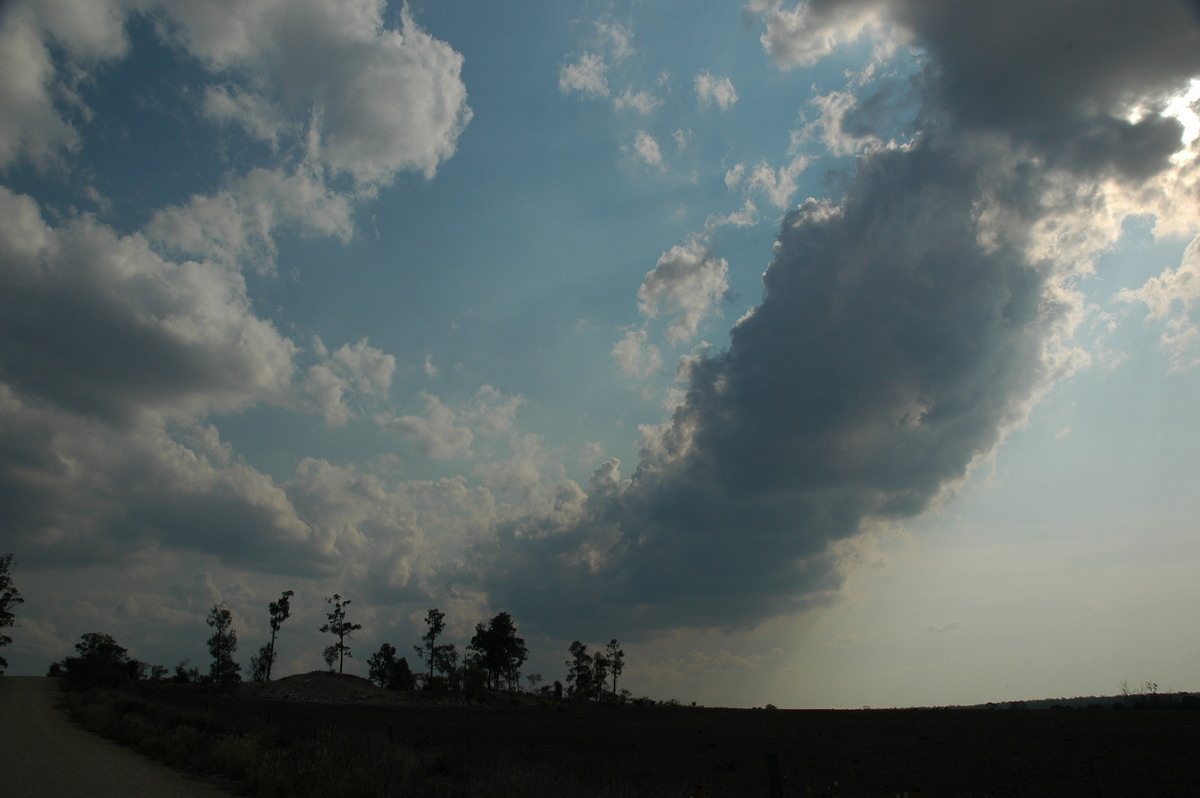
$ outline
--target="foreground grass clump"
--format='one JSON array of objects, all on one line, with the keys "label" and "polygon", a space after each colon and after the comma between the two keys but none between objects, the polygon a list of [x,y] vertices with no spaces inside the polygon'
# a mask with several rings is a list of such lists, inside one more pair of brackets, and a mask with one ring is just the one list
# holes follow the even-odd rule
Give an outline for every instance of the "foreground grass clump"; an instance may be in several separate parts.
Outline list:
[{"label": "foreground grass clump", "polygon": [[637,789],[617,778],[582,779],[574,774],[551,766],[501,762],[444,750],[416,749],[383,736],[346,728],[306,729],[298,733],[280,718],[246,717],[231,719],[215,708],[194,709],[122,689],[97,688],[64,691],[64,706],[76,723],[166,764],[217,781],[238,794],[273,798],[286,796],[332,798],[387,795],[493,798],[552,796],[599,796],[603,798],[652,798],[659,793]]}]

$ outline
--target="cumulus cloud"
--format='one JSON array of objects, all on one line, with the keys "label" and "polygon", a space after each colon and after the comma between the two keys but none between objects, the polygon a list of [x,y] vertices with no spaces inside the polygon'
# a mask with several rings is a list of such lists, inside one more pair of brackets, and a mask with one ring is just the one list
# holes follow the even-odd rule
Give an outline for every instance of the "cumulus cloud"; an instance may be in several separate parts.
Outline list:
[{"label": "cumulus cloud", "polygon": [[244,408],[261,401],[283,402],[290,388],[295,347],[268,322],[254,315],[242,277],[213,263],[190,261],[178,263],[161,259],[140,235],[123,236],[87,216],[79,217],[58,228],[47,226],[34,200],[0,187],[0,215],[7,220],[0,228],[0,250],[7,260],[0,276],[0,356],[7,381],[22,394],[37,395],[60,406],[114,422],[126,421],[146,410],[181,418]]},{"label": "cumulus cloud", "polygon": [[164,34],[196,56],[214,74],[233,76],[253,74],[252,82],[233,88],[223,84],[209,89],[205,107],[216,120],[240,122],[250,134],[274,141],[285,118],[294,126],[306,126],[310,150],[334,174],[347,174],[364,187],[390,184],[398,170],[413,169],[432,177],[440,163],[454,154],[458,137],[472,116],[461,74],[463,56],[416,25],[407,6],[401,9],[398,27],[389,27],[382,17],[383,4],[370,0],[308,0],[286,3],[253,0],[230,7],[191,3],[184,0],[161,0]]},{"label": "cumulus cloud", "polygon": [[445,404],[436,396],[422,392],[425,408],[424,415],[406,415],[381,421],[384,426],[398,430],[414,438],[420,451],[427,456],[436,459],[447,459],[460,456],[471,456],[471,446],[477,435],[496,436],[512,431],[517,410],[525,402],[521,396],[506,396],[491,386],[485,384],[470,400],[455,407]]},{"label": "cumulus cloud", "polygon": [[610,94],[607,79],[607,65],[602,55],[594,53],[584,53],[576,62],[563,65],[560,71],[558,86],[563,93],[577,92],[596,97],[606,97]]},{"label": "cumulus cloud", "polygon": [[55,103],[56,76],[48,49],[34,23],[22,9],[2,9],[0,13],[0,74],[7,76],[0,84],[0,167],[7,166],[19,158],[26,157],[43,168],[60,162],[61,151],[76,148],[80,139],[74,126],[59,113]]},{"label": "cumulus cloud", "polygon": [[802,155],[796,155],[787,163],[776,169],[764,160],[749,169],[742,162],[726,172],[724,180],[728,188],[741,191],[745,197],[743,212],[751,218],[756,208],[754,197],[758,196],[765,197],[772,205],[781,210],[789,208],[793,197],[797,189],[797,180],[809,164],[809,157]]},{"label": "cumulus cloud", "polygon": [[766,30],[761,38],[763,46],[775,62],[784,68],[813,65],[842,45],[855,40],[869,32],[877,32],[882,24],[880,9],[885,4],[880,0],[802,0],[793,4],[785,4],[784,0],[753,0],[749,6],[751,10],[760,13],[764,19]]},{"label": "cumulus cloud", "polygon": [[[1197,232],[1193,208],[1194,164],[1182,159],[1184,125],[1163,110],[1200,70],[1200,33],[1182,7],[1163,3],[1144,15],[1117,2],[1098,10],[1067,2],[1010,3],[810,2],[790,8],[770,0],[754,5],[765,14],[764,46],[780,66],[808,64],[864,33],[925,48],[927,58],[917,79],[920,129],[904,146],[859,147],[855,174],[840,202],[809,199],[784,217],[760,304],[733,326],[728,349],[689,360],[686,394],[666,425],[645,428],[640,462],[628,478],[609,468],[571,519],[530,517],[499,526],[493,555],[524,586],[536,562],[543,589],[531,594],[493,574],[488,589],[529,616],[556,622],[540,609],[562,590],[568,616],[597,618],[597,626],[636,617],[644,629],[751,626],[773,615],[819,606],[838,595],[858,536],[879,520],[909,518],[926,510],[1023,421],[1047,387],[1071,368],[1070,339],[1082,311],[1069,279],[1087,272],[1130,215],[1152,208],[1164,230]],[[1180,270],[1127,295],[1160,314],[1191,309],[1190,260]],[[753,182],[764,193],[780,188],[780,174],[740,167],[728,176],[731,187]],[[1131,97],[1146,99],[1141,117],[1131,113]]]},{"label": "cumulus cloud", "polygon": [[662,154],[657,141],[654,137],[644,131],[638,131],[634,139],[633,150],[637,157],[647,165],[661,167],[663,162]]},{"label": "cumulus cloud", "polygon": [[213,195],[195,195],[184,205],[172,206],[158,211],[145,228],[145,236],[165,253],[213,261],[235,269],[274,270],[276,250],[275,236],[280,228],[297,230],[301,235],[338,237],[345,243],[353,234],[353,204],[347,196],[331,191],[320,178],[304,170],[289,172],[256,168],[246,174],[232,179],[225,188]]},{"label": "cumulus cloud", "polygon": [[656,373],[662,368],[663,362],[659,348],[648,341],[648,332],[644,329],[627,331],[622,338],[613,348],[612,355],[615,363],[625,376],[631,378],[644,379]]},{"label": "cumulus cloud", "polygon": [[281,489],[271,478],[239,462],[220,463],[172,438],[161,416],[144,416],[123,429],[31,399],[8,402],[0,411],[0,490],[4,491],[3,519],[12,541],[26,551],[29,563],[52,562],[60,566],[119,561],[136,553],[158,548],[204,552],[245,567],[316,575],[330,565]]},{"label": "cumulus cloud", "polygon": [[318,339],[316,348],[320,362],[308,368],[303,390],[308,394],[330,425],[342,425],[358,415],[349,404],[361,405],[366,401],[386,395],[395,369],[395,357],[372,346],[364,339],[353,345],[345,344],[331,354]]},{"label": "cumulus cloud", "polygon": [[729,110],[738,101],[738,96],[730,77],[716,77],[706,70],[697,74],[694,83],[699,104],[703,107],[715,104],[723,111]]},{"label": "cumulus cloud", "polygon": [[667,331],[668,340],[676,344],[695,337],[700,323],[714,311],[717,303],[728,291],[728,262],[723,258],[717,258],[700,241],[692,241],[684,245],[676,245],[660,256],[653,270],[647,273],[638,291],[639,311],[651,319],[665,313],[675,316]]},{"label": "cumulus cloud", "polygon": [[662,99],[644,90],[636,92],[627,87],[620,95],[614,98],[614,104],[617,110],[631,109],[643,114],[650,113],[662,104]]},{"label": "cumulus cloud", "polygon": [[252,0],[230,6],[167,0],[140,2],[57,0],[26,2],[17,1],[0,16],[0,36],[6,77],[0,89],[0,164],[22,155],[45,164],[78,143],[78,132],[59,110],[56,95],[70,94],[70,85],[54,70],[47,47],[51,41],[63,47],[68,57],[83,65],[125,56],[129,44],[123,28],[130,13],[152,12],[162,35],[183,48],[225,81],[204,90],[203,108],[214,121],[239,124],[252,135],[276,144],[283,132],[304,136],[312,155],[333,174],[347,174],[365,190],[390,183],[398,171],[411,168],[432,176],[441,162],[455,153],[458,136],[472,117],[461,76],[462,56],[445,43],[424,32],[413,20],[407,6],[401,9],[398,27],[389,27],[382,18],[383,4],[370,0],[300,0],[286,3]]},{"label": "cumulus cloud", "polygon": [[1196,310],[1200,295],[1200,236],[1189,245],[1179,266],[1149,279],[1140,288],[1123,290],[1116,296],[1119,302],[1143,304],[1148,312],[1148,322],[1161,323],[1164,327],[1161,340],[1169,355],[1173,368],[1177,370],[1200,364],[1200,321],[1197,317]]}]

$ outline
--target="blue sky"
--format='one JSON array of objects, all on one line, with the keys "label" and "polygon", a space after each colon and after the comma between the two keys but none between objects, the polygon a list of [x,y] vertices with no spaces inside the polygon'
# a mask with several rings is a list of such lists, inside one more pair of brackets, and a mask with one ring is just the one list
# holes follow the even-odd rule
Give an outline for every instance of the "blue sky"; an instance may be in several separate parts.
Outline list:
[{"label": "blue sky", "polygon": [[266,636],[266,603],[296,590],[277,673],[319,668],[326,595],[350,596],[357,616],[356,673],[380,643],[417,644],[426,608],[440,606],[460,647],[496,611],[512,613],[545,680],[562,679],[569,642],[622,640],[633,693],[736,706],[906,706],[1114,692],[1121,679],[1194,690],[1200,644],[1178,627],[1196,608],[1197,363],[1200,284],[1200,19],[1190,3],[1156,0],[1135,11],[1115,0],[1085,14],[1072,2],[825,1],[704,4],[283,1],[224,4],[173,0],[15,0],[0,13],[0,551],[13,551],[25,604],[7,656],[13,673],[40,673],[86,632],[105,631],[148,662],[205,664],[205,614],[218,601],[232,609],[245,663]]}]

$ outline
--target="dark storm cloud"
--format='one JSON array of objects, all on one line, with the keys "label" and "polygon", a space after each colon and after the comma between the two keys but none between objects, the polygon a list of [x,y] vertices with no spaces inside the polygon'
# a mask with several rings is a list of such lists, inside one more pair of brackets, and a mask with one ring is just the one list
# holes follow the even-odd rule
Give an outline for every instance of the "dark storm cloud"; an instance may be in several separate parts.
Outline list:
[{"label": "dark storm cloud", "polygon": [[578,558],[561,588],[569,592],[591,591],[602,619],[609,609],[637,628],[666,628],[679,625],[737,626],[825,602],[838,591],[841,577],[834,545],[857,534],[866,519],[917,515],[1024,413],[1025,403],[1045,376],[1040,354],[1057,309],[1043,301],[1043,272],[1014,246],[982,247],[972,209],[980,191],[974,163],[930,144],[907,151],[887,151],[865,160],[840,209],[813,200],[785,218],[760,306],[733,329],[729,349],[692,366],[689,392],[655,451],[646,451],[636,474],[618,491],[589,497],[586,522],[528,545],[565,564],[582,549],[597,551],[594,563]]},{"label": "dark storm cloud", "polygon": [[[520,521],[503,528],[489,561],[504,564],[489,586],[493,597],[563,634],[618,627],[629,633],[682,626],[737,627],[826,602],[841,588],[844,547],[871,520],[916,516],[1019,423],[1054,372],[1047,355],[1068,311],[1047,287],[1060,264],[1030,261],[1035,225],[1077,208],[1055,206],[1050,187],[1115,174],[1131,180],[1157,173],[1180,146],[1180,125],[1148,108],[1137,122],[1128,118],[1138,98],[1161,98],[1200,72],[1200,42],[1182,6],[1171,3],[947,2],[811,4],[815,19],[860,21],[861,9],[875,7],[909,30],[929,59],[919,81],[921,133],[911,146],[861,156],[851,187],[838,205],[810,200],[784,219],[759,306],[733,328],[728,350],[693,362],[685,401],[645,451],[632,478],[605,493],[590,491],[579,520]],[[804,64],[814,50],[810,41],[788,50],[783,27],[769,41]]]},{"label": "dark storm cloud", "polygon": [[947,111],[964,130],[998,130],[1035,149],[1052,164],[1081,171],[1112,170],[1128,178],[1141,179],[1164,167],[1168,156],[1179,148],[1179,122],[1156,115],[1151,109],[1138,121],[1128,119],[1132,103],[1183,86],[1200,72],[1200,26],[1184,0],[1157,0],[1141,3],[1113,0],[1082,2],[1075,0],[983,0],[966,4],[952,0],[911,0],[887,4],[887,14],[912,31],[918,44],[932,55],[931,82],[940,110]]}]

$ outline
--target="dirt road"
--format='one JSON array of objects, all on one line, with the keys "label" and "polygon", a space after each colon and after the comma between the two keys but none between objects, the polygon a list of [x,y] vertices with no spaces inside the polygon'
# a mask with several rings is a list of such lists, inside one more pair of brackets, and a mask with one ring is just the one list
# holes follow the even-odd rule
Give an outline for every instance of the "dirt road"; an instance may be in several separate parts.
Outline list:
[{"label": "dirt road", "polygon": [[46,677],[0,675],[0,771],[3,781],[0,791],[9,798],[227,798],[229,794],[207,784],[192,780],[180,773],[74,726],[56,706],[58,687],[56,680]]}]

